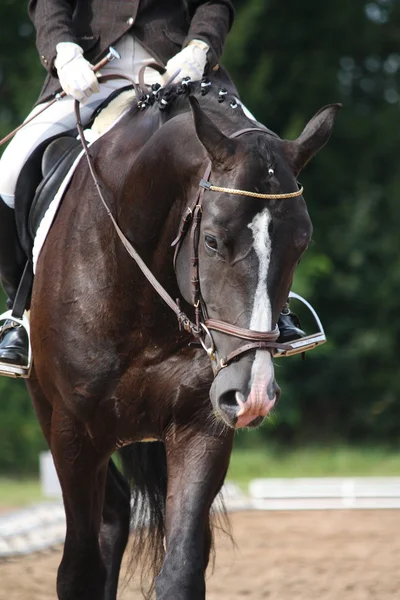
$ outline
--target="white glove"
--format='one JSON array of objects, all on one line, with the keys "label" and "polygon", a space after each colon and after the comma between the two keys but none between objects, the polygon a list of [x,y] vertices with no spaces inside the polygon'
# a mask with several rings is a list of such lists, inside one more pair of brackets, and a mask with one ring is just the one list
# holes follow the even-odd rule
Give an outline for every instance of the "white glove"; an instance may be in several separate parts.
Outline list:
[{"label": "white glove", "polygon": [[194,82],[202,79],[207,60],[207,53],[209,46],[204,42],[200,40],[192,40],[186,47],[170,59],[166,65],[166,72],[163,77],[165,82],[180,69],[179,75],[174,80],[174,84],[186,77],[190,77]]},{"label": "white glove", "polygon": [[56,68],[61,86],[65,93],[76,100],[81,101],[89,97],[91,94],[99,92],[99,83],[90,63],[83,57],[83,51],[81,47],[75,43],[63,42],[56,45],[57,55],[54,64]]}]

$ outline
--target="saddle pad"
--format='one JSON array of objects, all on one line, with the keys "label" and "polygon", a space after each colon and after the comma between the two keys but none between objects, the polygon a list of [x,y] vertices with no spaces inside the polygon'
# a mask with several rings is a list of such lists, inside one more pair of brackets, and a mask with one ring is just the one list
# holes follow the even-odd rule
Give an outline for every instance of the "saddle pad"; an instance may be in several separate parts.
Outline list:
[{"label": "saddle pad", "polygon": [[51,202],[37,230],[33,246],[32,253],[33,272],[35,273],[38,259],[41,251],[58,209],[64,194],[80,161],[80,160],[84,153],[83,149],[78,155],[63,181],[54,198]]},{"label": "saddle pad", "polygon": [[136,97],[135,90],[122,88],[121,90],[117,90],[107,99],[107,103],[102,105],[96,113],[91,129],[95,134],[99,136],[110,129],[121,116],[129,109]]}]

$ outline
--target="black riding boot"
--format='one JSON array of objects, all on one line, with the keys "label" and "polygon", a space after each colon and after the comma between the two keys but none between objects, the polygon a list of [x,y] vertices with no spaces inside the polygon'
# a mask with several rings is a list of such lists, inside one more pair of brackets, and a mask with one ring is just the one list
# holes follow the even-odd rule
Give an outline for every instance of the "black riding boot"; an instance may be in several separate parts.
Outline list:
[{"label": "black riding boot", "polygon": [[[0,280],[7,297],[7,306],[10,310],[13,305],[26,262],[26,257],[20,244],[16,228],[14,210],[9,208],[0,197]],[[27,333],[24,327],[11,320],[0,323],[0,363],[10,364],[24,367],[28,364],[29,342]]]},{"label": "black riding boot", "polygon": [[298,318],[295,314],[291,312],[288,301],[286,302],[283,308],[278,321],[278,326],[280,331],[280,335],[277,341],[282,343],[289,342],[303,337],[307,334],[300,328],[302,327]]}]

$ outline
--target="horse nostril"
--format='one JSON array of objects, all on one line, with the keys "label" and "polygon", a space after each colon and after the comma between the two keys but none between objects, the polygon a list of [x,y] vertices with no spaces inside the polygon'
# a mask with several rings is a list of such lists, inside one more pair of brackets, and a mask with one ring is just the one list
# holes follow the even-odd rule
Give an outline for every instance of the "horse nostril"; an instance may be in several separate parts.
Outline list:
[{"label": "horse nostril", "polygon": [[233,420],[237,418],[237,414],[245,400],[244,395],[240,392],[234,390],[230,390],[225,392],[220,396],[218,404],[220,409],[223,410],[226,415]]},{"label": "horse nostril", "polygon": [[276,389],[275,402],[275,406],[278,402],[281,394],[281,390],[279,386],[278,385]]},{"label": "horse nostril", "polygon": [[235,394],[235,398],[238,405],[239,406],[241,406],[246,400],[245,396],[240,392],[238,390]]},{"label": "horse nostril", "polygon": [[278,400],[280,393],[280,389],[275,380],[276,379],[272,379],[268,385],[267,388],[267,394],[269,399],[272,400],[276,397],[276,401]]},{"label": "horse nostril", "polygon": [[234,390],[230,390],[228,391],[223,393],[220,397],[220,405],[226,407],[233,407],[238,408],[238,405],[237,396],[243,397],[244,400],[244,398],[243,394]]}]

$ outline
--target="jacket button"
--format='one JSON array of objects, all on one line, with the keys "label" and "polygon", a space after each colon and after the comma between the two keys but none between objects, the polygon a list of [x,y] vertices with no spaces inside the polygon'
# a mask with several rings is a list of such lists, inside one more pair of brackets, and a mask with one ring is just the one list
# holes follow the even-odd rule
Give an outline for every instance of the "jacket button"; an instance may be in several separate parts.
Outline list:
[{"label": "jacket button", "polygon": [[130,25],[131,25],[135,22],[134,21],[133,17],[131,17],[127,20],[127,24]]}]

